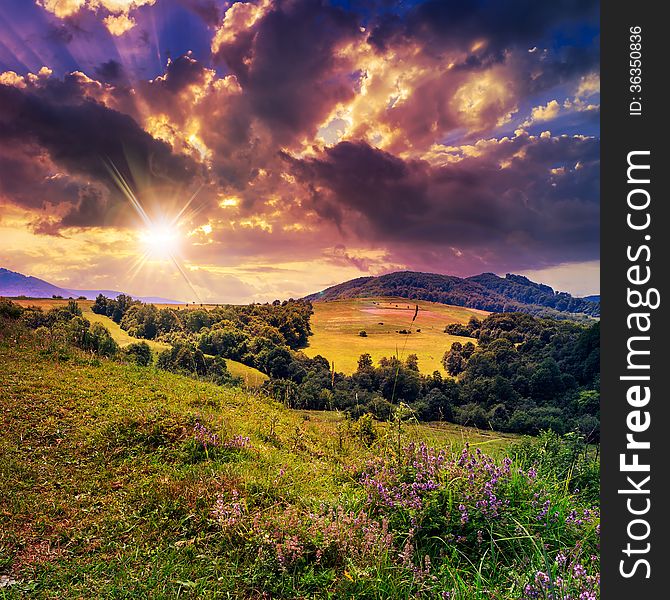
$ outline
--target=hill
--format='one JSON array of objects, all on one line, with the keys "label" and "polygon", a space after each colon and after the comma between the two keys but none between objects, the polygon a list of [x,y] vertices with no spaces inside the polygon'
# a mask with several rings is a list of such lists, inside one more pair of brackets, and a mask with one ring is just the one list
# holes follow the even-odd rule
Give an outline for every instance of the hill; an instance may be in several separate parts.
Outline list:
[{"label": "hill", "polygon": [[[32,276],[28,276],[0,267],[0,297],[52,298],[54,296],[60,296],[64,298],[71,297],[75,298],[84,297],[88,300],[93,300],[100,294],[113,299],[124,292],[109,290],[88,290],[68,289],[57,286],[46,281]],[[137,297],[136,299],[146,302],[168,304],[180,304],[180,301],[151,296],[149,297]]]},{"label": "hill", "polygon": [[571,315],[584,315],[598,318],[601,304],[580,298],[576,298],[565,292],[556,292],[549,286],[536,283],[523,276],[508,274],[503,278],[491,273],[487,273],[466,278],[439,274],[402,271],[375,277],[362,277],[336,285],[306,297],[310,301],[319,302],[351,298],[369,297],[400,297],[413,300],[422,300],[495,312],[523,312],[539,316],[565,318]]},{"label": "hill", "polygon": [[[417,354],[419,368],[422,373],[444,372],[441,362],[444,353],[457,341],[466,343],[474,339],[446,334],[444,326],[454,323],[467,324],[471,317],[484,318],[488,313],[479,310],[422,301],[409,302],[403,298],[352,298],[325,302],[317,302],[313,304],[314,313],[311,319],[312,335],[304,352],[311,357],[322,355],[335,365],[335,369],[349,375],[356,371],[358,359],[363,353],[369,353],[376,364],[383,357],[399,356],[402,360],[411,354]],[[414,321],[415,307],[418,303],[419,310]],[[365,330],[365,336],[358,335]],[[406,330],[412,333],[399,333]]]},{"label": "hill", "polygon": [[86,598],[379,598],[442,597],[442,590],[464,600],[480,599],[482,585],[502,600],[517,598],[533,586],[549,561],[571,597],[593,592],[598,582],[598,512],[585,488],[598,485],[597,470],[572,438],[547,438],[520,446],[505,460],[511,438],[447,425],[433,426],[344,420],[335,413],[291,411],[261,395],[202,382],[149,367],[130,366],[65,347],[52,347],[41,337],[0,320],[0,415],[0,474],[2,478],[0,548],[3,597]]}]

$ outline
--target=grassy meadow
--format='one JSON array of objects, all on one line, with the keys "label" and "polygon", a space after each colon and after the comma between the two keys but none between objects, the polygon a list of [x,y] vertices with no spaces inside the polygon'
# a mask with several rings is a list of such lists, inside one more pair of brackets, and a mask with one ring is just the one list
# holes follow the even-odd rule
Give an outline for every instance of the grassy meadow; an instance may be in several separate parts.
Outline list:
[{"label": "grassy meadow", "polygon": [[547,438],[540,449],[513,436],[439,423],[421,424],[401,416],[386,424],[365,417],[353,422],[336,412],[292,411],[251,389],[223,387],[155,369],[102,358],[66,345],[56,346],[16,323],[0,322],[0,478],[0,552],[1,598],[352,598],[361,599],[430,598],[454,600],[579,597],[595,599],[599,579],[597,554],[598,514],[585,492],[598,476],[578,448],[570,455],[570,439]]},{"label": "grassy meadow", "polygon": [[[411,354],[418,355],[420,371],[427,374],[437,370],[445,374],[441,361],[444,354],[456,340],[464,343],[474,340],[444,333],[445,325],[452,323],[467,323],[473,315],[481,319],[489,313],[484,311],[423,301],[417,301],[400,298],[357,298],[313,303],[314,311],[311,321],[313,335],[309,339],[309,345],[304,351],[308,356],[313,357],[320,354],[335,364],[335,370],[351,375],[356,370],[358,357],[367,351],[375,363],[382,357],[398,356],[402,359]],[[419,308],[416,320],[412,323],[417,304]],[[411,334],[400,334],[401,330],[411,331]],[[366,338],[359,335],[360,331],[366,331]]]}]

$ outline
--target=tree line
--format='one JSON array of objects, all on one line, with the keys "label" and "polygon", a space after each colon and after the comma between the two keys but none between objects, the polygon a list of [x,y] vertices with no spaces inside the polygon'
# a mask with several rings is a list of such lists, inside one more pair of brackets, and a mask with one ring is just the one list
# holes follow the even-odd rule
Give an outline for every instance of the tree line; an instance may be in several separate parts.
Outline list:
[{"label": "tree line", "polygon": [[[162,341],[171,347],[159,353],[155,362],[159,368],[228,385],[240,383],[230,376],[224,359],[232,359],[257,369],[271,377],[264,385],[265,393],[293,408],[346,411],[353,419],[369,413],[378,419],[389,419],[400,404],[408,405],[418,419],[428,421],[449,421],[481,428],[531,434],[550,429],[560,434],[576,429],[590,441],[599,441],[599,322],[588,325],[535,317],[524,313],[493,314],[482,320],[473,317],[468,324],[447,324],[445,332],[468,337],[471,341],[454,343],[444,351],[443,362],[447,377],[439,371],[422,375],[417,355],[384,357],[375,364],[369,353],[359,356],[357,369],[351,376],[336,372],[324,356],[308,357],[301,351],[311,334],[310,319],[314,309],[309,301],[297,300],[240,306],[219,306],[210,310],[200,309],[159,308],[122,295],[112,300],[99,295],[92,307],[95,313],[108,315],[133,337]],[[144,341],[120,349],[107,330],[100,324],[89,324],[74,300],[47,312],[36,309],[20,309],[22,320],[33,329],[58,330],[76,346],[105,356],[118,357],[147,365],[152,363],[151,349]]]},{"label": "tree line", "polygon": [[[356,372],[349,376],[334,371],[325,357],[310,358],[300,351],[311,335],[310,320],[313,310],[310,301],[291,300],[243,306],[221,306],[211,310],[162,308],[135,302],[127,307],[119,322],[131,335],[169,342],[181,350],[159,356],[159,362],[168,365],[176,360],[198,364],[207,355],[233,359],[256,368],[271,377],[264,387],[269,394],[293,408],[344,410],[354,417],[369,413],[379,419],[387,419],[399,402],[409,405],[420,420],[443,420],[495,430],[532,434],[549,428],[559,433],[577,429],[591,440],[599,440],[599,323],[581,324],[518,313],[493,314],[482,320],[473,317],[468,324],[448,324],[445,332],[471,338],[472,342],[456,342],[444,352],[443,364],[449,378],[437,371],[429,375],[420,374],[417,355],[385,357],[375,365],[368,353],[360,356]],[[108,300],[100,297],[93,310],[109,310]],[[117,308],[111,300],[112,313]]]}]

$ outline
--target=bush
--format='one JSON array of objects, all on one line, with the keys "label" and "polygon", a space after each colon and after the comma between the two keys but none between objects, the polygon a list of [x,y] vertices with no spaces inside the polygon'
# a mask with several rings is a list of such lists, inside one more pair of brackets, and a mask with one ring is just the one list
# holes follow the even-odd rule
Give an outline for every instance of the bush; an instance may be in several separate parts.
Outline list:
[{"label": "bush", "polygon": [[0,318],[4,318],[8,319],[15,320],[19,319],[23,314],[24,310],[21,306],[9,300],[4,298],[0,298]]},{"label": "bush", "polygon": [[137,365],[142,366],[147,366],[151,364],[152,360],[152,354],[149,345],[145,342],[140,342],[136,343],[132,343],[124,348],[124,354]]}]

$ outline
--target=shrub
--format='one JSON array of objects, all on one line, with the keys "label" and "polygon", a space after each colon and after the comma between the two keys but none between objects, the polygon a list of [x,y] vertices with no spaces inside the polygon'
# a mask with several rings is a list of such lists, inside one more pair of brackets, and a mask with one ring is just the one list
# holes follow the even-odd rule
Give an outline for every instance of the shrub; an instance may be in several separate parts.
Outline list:
[{"label": "shrub", "polygon": [[145,342],[139,342],[130,344],[124,348],[124,353],[131,361],[140,366],[147,366],[151,364],[152,360],[152,354],[149,345]]},{"label": "shrub", "polygon": [[15,320],[19,319],[22,315],[24,311],[21,306],[9,300],[4,298],[0,298],[0,318],[4,318],[8,319]]}]

